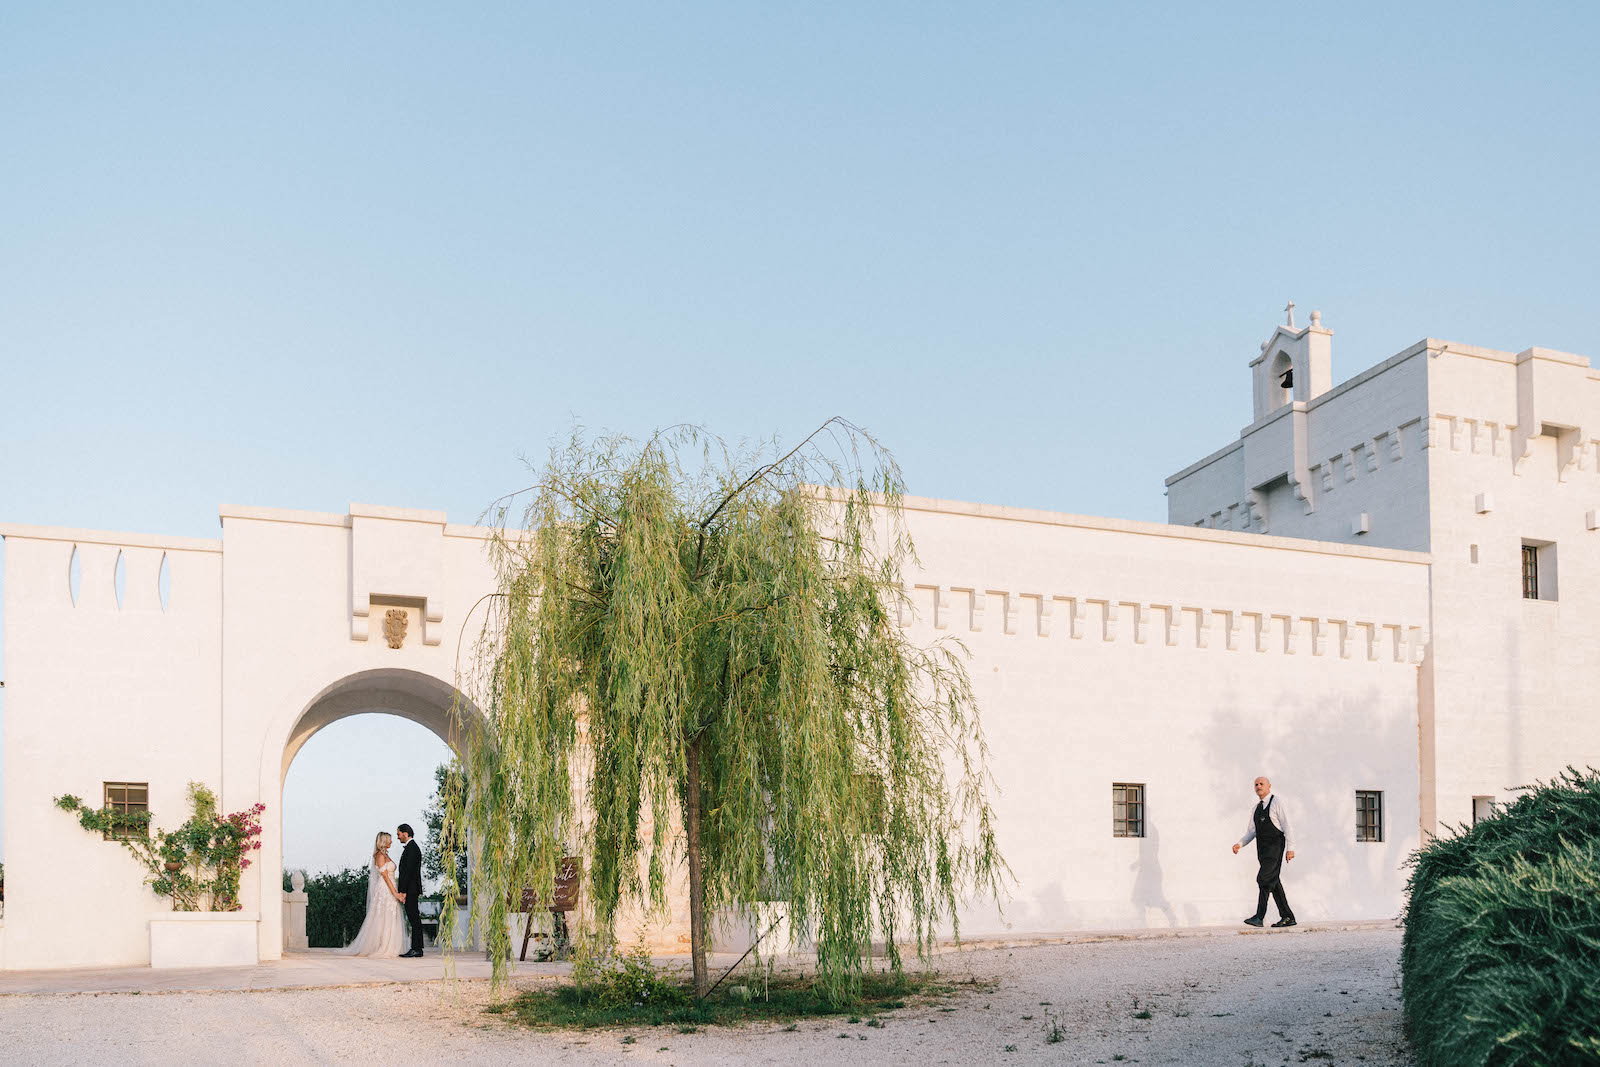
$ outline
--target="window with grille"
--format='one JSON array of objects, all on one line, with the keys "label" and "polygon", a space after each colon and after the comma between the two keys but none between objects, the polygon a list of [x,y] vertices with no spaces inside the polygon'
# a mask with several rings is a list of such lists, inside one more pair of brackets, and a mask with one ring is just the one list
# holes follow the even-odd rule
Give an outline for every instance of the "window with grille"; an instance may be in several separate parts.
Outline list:
[{"label": "window with grille", "polygon": [[1113,837],[1144,837],[1144,784],[1114,783],[1112,787],[1113,793]]},{"label": "window with grille", "polygon": [[1358,790],[1356,794],[1356,841],[1382,843],[1382,791]]},{"label": "window with grille", "polygon": [[1522,592],[1525,599],[1553,602],[1558,599],[1558,543],[1532,539],[1523,539],[1521,543],[1521,564]]},{"label": "window with grille", "polygon": [[[117,814],[142,813],[148,811],[148,784],[132,782],[104,782],[104,807]],[[143,826],[131,825],[120,829],[105,833],[105,839],[110,840],[135,834],[148,832]]]}]

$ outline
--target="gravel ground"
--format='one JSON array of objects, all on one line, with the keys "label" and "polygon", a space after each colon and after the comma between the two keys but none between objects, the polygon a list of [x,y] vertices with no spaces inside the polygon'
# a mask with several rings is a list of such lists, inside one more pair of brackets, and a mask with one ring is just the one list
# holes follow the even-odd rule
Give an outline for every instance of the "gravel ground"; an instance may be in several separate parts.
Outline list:
[{"label": "gravel ground", "polygon": [[[838,1063],[1121,1063],[1194,1065],[1409,1064],[1398,990],[1399,931],[1387,929],[1115,941],[965,952],[938,957],[937,968],[950,980],[978,979],[951,1001],[917,1002],[884,1015],[882,1029],[837,1020],[800,1022],[794,1032],[771,1024],[682,1034],[672,1027],[556,1034],[522,1031],[480,1010],[493,999],[483,982],[457,982],[446,992],[437,983],[258,992],[22,995],[0,997],[0,1047],[8,1064],[163,1063],[294,1064],[365,1060],[390,1064],[458,1062]],[[1046,1026],[1059,1021],[1064,1040],[1047,1042]]]}]

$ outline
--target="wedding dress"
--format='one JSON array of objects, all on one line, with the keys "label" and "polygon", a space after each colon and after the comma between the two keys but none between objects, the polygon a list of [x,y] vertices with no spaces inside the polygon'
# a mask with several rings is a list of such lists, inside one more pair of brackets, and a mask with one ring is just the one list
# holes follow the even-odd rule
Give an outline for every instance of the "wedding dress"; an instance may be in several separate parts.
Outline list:
[{"label": "wedding dress", "polygon": [[392,880],[396,865],[386,857],[381,865],[373,865],[370,870],[365,919],[354,940],[346,947],[338,951],[342,954],[367,957],[397,957],[409,947],[409,939],[402,905],[393,896],[383,876],[383,871],[389,871]]}]

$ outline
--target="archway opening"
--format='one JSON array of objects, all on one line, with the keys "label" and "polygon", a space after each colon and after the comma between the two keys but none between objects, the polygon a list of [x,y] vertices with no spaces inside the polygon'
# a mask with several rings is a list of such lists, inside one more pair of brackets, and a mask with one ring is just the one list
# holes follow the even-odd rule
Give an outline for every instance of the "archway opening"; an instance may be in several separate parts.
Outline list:
[{"label": "archway opening", "polygon": [[1273,361],[1269,387],[1272,402],[1269,406],[1273,410],[1291,402],[1294,397],[1294,382],[1293,363],[1291,358],[1285,351],[1279,351]]},{"label": "archway opening", "polygon": [[[283,941],[286,951],[340,948],[354,938],[366,916],[367,874],[378,832],[394,836],[388,854],[398,866],[403,851],[396,827],[408,823],[423,851],[424,892],[421,897],[425,952],[434,953],[437,925],[442,909],[459,905],[440,896],[442,865],[449,861],[438,849],[438,794],[443,769],[450,763],[458,730],[452,716],[456,690],[436,678],[414,672],[379,670],[344,678],[315,697],[291,729],[282,750],[279,853],[285,904]],[[304,898],[290,891],[294,871],[307,880]],[[262,871],[263,889],[280,881],[279,872]],[[294,912],[296,899],[301,901],[298,921]]]}]

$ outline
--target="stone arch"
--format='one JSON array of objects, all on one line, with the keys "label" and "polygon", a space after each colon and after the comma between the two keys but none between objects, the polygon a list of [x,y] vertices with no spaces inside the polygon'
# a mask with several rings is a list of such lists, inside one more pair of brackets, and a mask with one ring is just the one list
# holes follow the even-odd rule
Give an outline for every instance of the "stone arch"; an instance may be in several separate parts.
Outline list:
[{"label": "stone arch", "polygon": [[[482,712],[451,683],[425,672],[391,667],[354,672],[327,685],[298,708],[287,710],[275,723],[263,744],[260,793],[269,805],[260,855],[258,891],[260,903],[259,950],[261,960],[282,958],[283,932],[280,882],[283,850],[282,798],[284,782],[293,760],[309,739],[328,725],[353,715],[373,713],[394,715],[415,722],[431,731],[455,752],[461,753],[461,732],[470,722],[481,721]],[[467,722],[457,721],[452,712],[458,696]]]},{"label": "stone arch", "polygon": [[[329,724],[355,714],[372,713],[393,714],[426,727],[454,750],[459,752],[458,725],[451,720],[451,710],[457,699],[457,689],[451,684],[426,673],[400,669],[374,669],[349,675],[329,685],[309,701],[291,726],[283,743],[279,787],[297,753],[313,735]],[[480,715],[474,704],[464,698],[462,702],[474,717]]]}]

